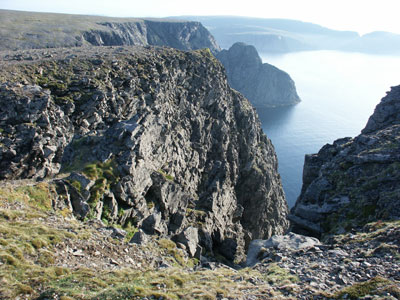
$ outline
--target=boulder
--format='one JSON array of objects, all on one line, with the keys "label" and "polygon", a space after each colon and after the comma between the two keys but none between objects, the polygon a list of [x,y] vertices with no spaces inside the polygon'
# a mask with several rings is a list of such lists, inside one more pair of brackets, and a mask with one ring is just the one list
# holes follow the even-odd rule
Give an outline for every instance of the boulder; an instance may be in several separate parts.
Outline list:
[{"label": "boulder", "polygon": [[261,251],[264,250],[263,248],[271,248],[276,249],[282,251],[290,251],[295,252],[301,250],[306,250],[312,248],[317,245],[320,245],[320,241],[315,238],[301,235],[290,232],[286,235],[273,235],[270,239],[266,240],[253,240],[250,244],[247,256],[246,262],[246,266],[252,266],[259,262],[259,256]]},{"label": "boulder", "polygon": [[194,227],[188,227],[179,234],[174,237],[173,240],[184,245],[185,245],[187,251],[191,258],[192,257],[196,257],[196,253],[198,250],[199,242],[198,229]]},{"label": "boulder", "polygon": [[149,240],[149,239],[148,235],[145,234],[143,230],[139,229],[133,236],[129,243],[132,243],[140,245],[145,245]]}]

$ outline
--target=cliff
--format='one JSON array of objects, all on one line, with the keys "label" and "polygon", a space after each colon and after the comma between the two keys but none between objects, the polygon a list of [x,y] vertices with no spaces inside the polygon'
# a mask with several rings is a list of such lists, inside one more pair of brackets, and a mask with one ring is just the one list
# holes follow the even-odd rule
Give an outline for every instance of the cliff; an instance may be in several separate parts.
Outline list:
[{"label": "cliff", "polygon": [[290,216],[294,231],[306,233],[318,236],[330,233],[341,233],[358,229],[366,223],[381,220],[395,220],[400,218],[399,204],[400,182],[400,157],[399,148],[400,126],[400,86],[396,86],[383,98],[360,135],[354,138],[346,138],[335,141],[332,145],[327,144],[317,154],[307,155],[305,159],[302,191]]},{"label": "cliff", "polygon": [[222,61],[228,72],[229,83],[236,89],[244,94],[254,105],[270,107],[294,104],[300,101],[295,89],[294,84],[289,75],[270,65],[263,65],[255,49],[238,43],[227,52],[221,50],[214,38],[210,33],[200,22],[165,19],[149,19],[115,18],[92,16],[23,12],[0,10],[0,16],[3,25],[0,29],[0,50],[13,50],[70,47],[105,46],[130,46],[135,45],[146,46],[150,45],[170,47],[181,50],[191,50],[207,48]]},{"label": "cliff", "polygon": [[167,46],[183,50],[188,50],[208,48],[214,53],[218,52],[220,48],[210,33],[202,26],[200,22],[178,21],[159,19],[116,18],[92,16],[59,14],[43,13],[21,12],[5,10],[0,10],[0,17],[2,24],[0,31],[0,50],[13,50],[43,48],[74,47],[89,46],[93,45],[97,46],[138,45],[144,46],[149,45]]},{"label": "cliff", "polygon": [[72,208],[78,218],[100,219],[109,224],[131,225],[142,230],[140,234],[166,236],[183,245],[191,256],[200,258],[200,253],[219,254],[231,261],[242,262],[246,246],[253,238],[267,238],[274,234],[283,233],[287,228],[287,206],[277,170],[277,160],[273,146],[262,131],[255,111],[246,99],[228,86],[223,67],[208,50],[183,52],[171,49],[131,47],[94,47],[83,49],[34,50],[2,55],[0,77],[2,84],[0,88],[0,176],[2,180],[28,179],[49,180],[59,196],[53,205],[61,209]]},{"label": "cliff", "polygon": [[294,82],[287,73],[269,64],[263,63],[254,46],[247,45],[243,43],[236,43],[228,50],[221,50],[216,56],[222,63],[225,66],[230,86],[240,92],[251,101],[255,107],[271,107],[291,105],[298,103],[300,99],[297,93]]}]

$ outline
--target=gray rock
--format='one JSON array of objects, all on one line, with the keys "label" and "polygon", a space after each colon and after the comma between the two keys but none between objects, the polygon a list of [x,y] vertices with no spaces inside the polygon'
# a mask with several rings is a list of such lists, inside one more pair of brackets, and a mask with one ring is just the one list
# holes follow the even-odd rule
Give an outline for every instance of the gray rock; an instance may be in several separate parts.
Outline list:
[{"label": "gray rock", "polygon": [[102,227],[97,230],[113,238],[120,239],[126,238],[125,237],[127,233],[125,230],[118,228],[116,228],[111,226],[109,227]]},{"label": "gray rock", "polygon": [[[176,236],[174,238],[175,241],[181,243],[186,246],[186,250],[187,250],[190,257],[196,257],[196,253],[197,252],[198,252],[198,244],[199,242],[198,229],[194,227],[189,227]],[[197,255],[199,258],[200,254],[200,253],[197,253],[199,255]],[[200,252],[201,252],[201,248],[200,247]]]},{"label": "gray rock", "polygon": [[[286,202],[277,168],[277,160],[274,148],[263,132],[254,109],[242,95],[229,88],[223,66],[206,50],[183,52],[168,48],[117,47],[87,47],[84,52],[77,49],[51,49],[31,51],[35,60],[29,62],[34,74],[42,73],[41,89],[32,86],[23,61],[11,62],[0,60],[0,76],[11,79],[0,86],[1,91],[0,120],[6,134],[1,134],[0,178],[39,178],[62,172],[77,172],[71,174],[83,187],[74,208],[80,211],[86,200],[92,201],[90,215],[98,219],[105,218],[109,223],[132,224],[147,233],[171,237],[183,233],[186,228],[197,226],[199,243],[210,253],[216,251],[233,261],[243,261],[245,250],[251,239],[266,239],[275,234],[282,234],[288,227]],[[96,183],[86,181],[81,171],[89,172]],[[190,248],[191,255],[198,257],[201,247]],[[19,83],[19,77],[25,77],[29,84]],[[56,65],[59,71],[54,79],[52,71]],[[67,63],[64,58],[71,55],[77,55]],[[53,58],[39,59],[50,54]],[[101,64],[92,62],[101,58]],[[10,160],[7,153],[15,156]],[[17,79],[11,74],[19,74]],[[103,78],[100,74],[110,74]]]},{"label": "gray rock", "polygon": [[256,108],[293,105],[301,101],[297,93],[294,82],[287,73],[269,64],[263,63],[254,46],[247,45],[243,43],[234,43],[229,50],[223,50],[215,56],[220,60],[226,69],[229,84],[249,99]]},{"label": "gray rock", "polygon": [[143,220],[141,227],[142,230],[147,234],[157,234],[161,235],[165,233],[166,231],[166,226],[162,219],[161,213],[160,212],[158,213],[154,213],[149,216]]},{"label": "gray rock", "polygon": [[399,204],[400,182],[400,172],[398,166],[400,162],[400,145],[397,140],[400,135],[400,85],[392,89],[376,108],[374,113],[360,135],[354,138],[347,138],[336,140],[332,145],[327,144],[316,154],[306,156],[303,174],[303,184],[301,193],[289,217],[292,223],[292,230],[299,233],[322,237],[327,235],[327,233],[342,234],[360,227],[372,221],[396,219],[400,218]]},{"label": "gray rock", "polygon": [[140,245],[146,245],[149,240],[149,238],[140,228],[134,235],[130,241],[130,243],[134,243]]},{"label": "gray rock", "polygon": [[321,245],[318,239],[311,237],[304,236],[290,232],[286,235],[273,235],[270,239],[266,240],[253,240],[250,244],[247,256],[246,262],[246,266],[252,266],[256,264],[259,260],[260,251],[264,248],[264,250],[270,248],[281,250],[291,251],[295,251],[308,249],[312,248],[317,245]]},{"label": "gray rock", "polygon": [[59,180],[55,181],[57,188],[57,192],[60,194],[65,196],[63,201],[67,201],[71,204],[66,204],[71,207],[74,213],[79,219],[83,219],[88,215],[89,211],[89,206],[78,190],[67,181],[63,180]]}]

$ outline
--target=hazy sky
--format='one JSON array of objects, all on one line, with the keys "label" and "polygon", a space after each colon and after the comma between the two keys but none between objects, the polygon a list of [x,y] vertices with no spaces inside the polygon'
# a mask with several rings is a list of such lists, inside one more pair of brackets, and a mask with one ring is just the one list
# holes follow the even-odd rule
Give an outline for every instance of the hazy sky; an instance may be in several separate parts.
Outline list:
[{"label": "hazy sky", "polygon": [[160,17],[184,15],[233,15],[269,18],[285,18],[306,21],[322,25],[333,29],[352,30],[357,31],[362,34],[373,31],[381,30],[394,32],[400,34],[400,0],[263,0],[246,0],[242,1],[228,0],[199,0],[193,1],[185,0],[64,0],[0,0],[0,8],[33,11],[54,12],[131,17]]}]

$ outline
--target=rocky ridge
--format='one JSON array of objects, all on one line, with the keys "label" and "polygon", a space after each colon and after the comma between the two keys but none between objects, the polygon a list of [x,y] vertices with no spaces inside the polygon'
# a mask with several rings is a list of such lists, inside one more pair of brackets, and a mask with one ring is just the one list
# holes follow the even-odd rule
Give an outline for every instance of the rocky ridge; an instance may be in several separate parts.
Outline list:
[{"label": "rocky ridge", "polygon": [[29,178],[40,180],[60,174],[66,174],[66,178],[54,180],[60,210],[73,210],[79,218],[95,218],[111,224],[115,223],[141,228],[145,234],[167,236],[184,245],[190,255],[200,258],[200,254],[223,255],[227,260],[239,262],[243,260],[246,246],[253,238],[265,238],[282,233],[287,229],[287,208],[278,173],[276,156],[272,145],[262,131],[254,109],[244,97],[229,88],[221,65],[208,50],[188,52],[159,48],[94,47],[85,49],[39,50],[2,54],[0,125],[0,176],[2,180]]},{"label": "rocky ridge", "polygon": [[130,46],[134,45],[147,46],[164,46],[182,50],[191,50],[207,48],[223,63],[227,71],[228,79],[231,86],[243,94],[257,107],[269,107],[291,105],[300,101],[293,82],[288,74],[268,64],[262,64],[260,57],[254,47],[236,43],[229,51],[221,50],[214,38],[200,22],[165,19],[149,19],[117,18],[58,14],[23,12],[0,10],[0,17],[3,23],[3,30],[0,30],[0,50],[16,50],[36,48],[78,47],[95,46]]},{"label": "rocky ridge", "polygon": [[358,228],[369,222],[381,220],[398,220],[400,216],[399,205],[400,194],[399,175],[400,157],[399,153],[400,121],[399,115],[400,107],[400,86],[396,86],[383,98],[360,135],[354,138],[345,138],[335,141],[332,145],[327,144],[316,154],[306,155],[303,176],[303,185],[301,194],[291,212],[290,219],[293,225],[293,231],[310,234],[317,236],[347,232]]},{"label": "rocky ridge", "polygon": [[267,63],[263,63],[254,46],[243,44],[245,43],[236,43],[228,50],[222,50],[216,56],[222,63],[225,66],[230,86],[243,94],[257,108],[282,106],[293,105],[301,101],[296,91],[295,84],[287,73]]},{"label": "rocky ridge", "polygon": [[164,19],[113,18],[108,17],[27,12],[0,10],[0,19],[2,19],[3,26],[0,32],[0,51],[45,48],[93,46],[128,46],[132,45],[145,46],[149,45],[158,46],[167,46],[182,50],[192,50],[204,48],[209,48],[213,53],[217,53],[220,49],[214,38],[200,22],[182,21],[176,21]]}]

